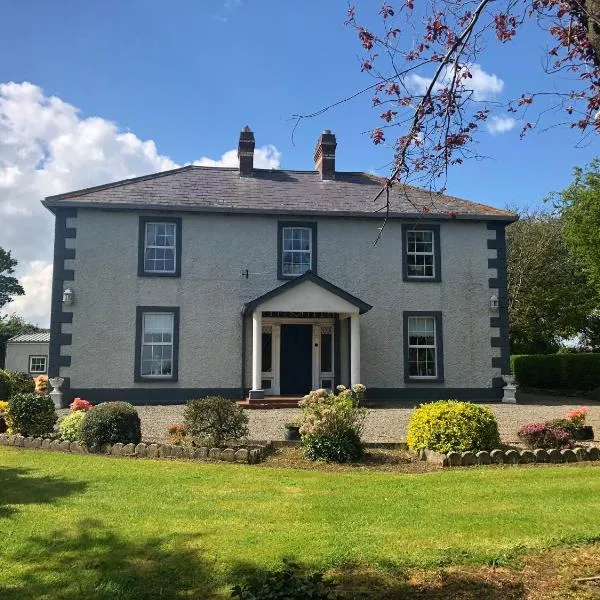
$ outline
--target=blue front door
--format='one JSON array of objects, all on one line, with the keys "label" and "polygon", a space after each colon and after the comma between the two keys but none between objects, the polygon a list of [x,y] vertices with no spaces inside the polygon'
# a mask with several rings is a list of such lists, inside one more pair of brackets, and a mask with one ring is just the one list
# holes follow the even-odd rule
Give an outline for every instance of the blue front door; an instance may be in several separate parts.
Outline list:
[{"label": "blue front door", "polygon": [[312,325],[296,324],[282,324],[281,329],[280,370],[280,394],[285,395],[305,395],[312,389]]}]

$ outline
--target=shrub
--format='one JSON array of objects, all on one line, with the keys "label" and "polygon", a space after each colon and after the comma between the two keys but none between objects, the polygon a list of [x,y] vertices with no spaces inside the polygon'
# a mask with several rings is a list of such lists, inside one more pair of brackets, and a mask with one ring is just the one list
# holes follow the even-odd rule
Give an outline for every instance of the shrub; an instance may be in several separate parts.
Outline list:
[{"label": "shrub", "polygon": [[84,411],[84,412],[89,410],[93,407],[92,403],[86,400],[76,397],[73,401],[69,406],[69,407],[72,412],[79,411]]},{"label": "shrub", "polygon": [[9,405],[7,401],[0,401],[0,433],[5,433],[8,429],[8,424],[7,420],[8,414],[8,409]]},{"label": "shrub", "polygon": [[184,425],[179,423],[172,423],[167,430],[169,444],[180,445],[185,441],[186,435],[186,431]]},{"label": "shrub", "polygon": [[207,397],[188,401],[184,413],[185,431],[194,438],[210,445],[220,446],[227,440],[236,440],[248,435],[248,417],[233,401],[216,396]]},{"label": "shrub", "polygon": [[131,404],[124,402],[109,402],[96,405],[85,413],[81,426],[81,440],[86,447],[91,448],[100,447],[105,444],[124,443],[131,443],[138,444],[141,440],[141,425],[139,417],[135,409]]},{"label": "shrub", "polygon": [[48,391],[48,375],[40,375],[34,378],[35,386],[35,392],[39,394],[46,394]]},{"label": "shrub", "polygon": [[355,461],[362,457],[363,450],[360,438],[364,421],[366,410],[359,407],[359,401],[364,393],[364,385],[353,389],[347,389],[342,386],[338,386],[336,395],[324,389],[319,389],[311,392],[298,404],[302,407],[303,413],[300,429],[301,439],[304,455],[311,460],[322,460],[341,463]]},{"label": "shrub", "polygon": [[58,426],[59,436],[62,441],[81,441],[81,425],[86,414],[86,411],[78,410],[67,415],[59,422]]},{"label": "shrub", "polygon": [[51,397],[47,395],[39,395],[32,393],[27,394],[14,394],[9,400],[10,427],[13,432],[26,436],[42,436],[51,433],[57,420],[57,416],[53,402]]},{"label": "shrub", "polygon": [[16,394],[18,393],[27,394],[35,392],[35,383],[32,377],[27,373],[19,371],[9,372],[11,380],[10,384],[11,386],[11,394]]},{"label": "shrub", "polygon": [[412,450],[428,449],[444,453],[451,451],[469,451],[490,450],[499,446],[500,442],[498,427],[494,414],[489,408],[472,403],[453,400],[447,400],[421,405],[412,414],[408,429],[407,441]]},{"label": "shrub", "polygon": [[573,440],[571,434],[564,428],[552,423],[532,423],[524,426],[518,431],[518,437],[530,448],[541,448],[546,449],[555,448],[560,449],[573,447]]},{"label": "shrub", "polygon": [[570,421],[576,425],[581,427],[585,423],[589,409],[586,407],[578,407],[580,408],[575,408],[566,413],[565,419]]},{"label": "shrub", "polygon": [[10,374],[6,371],[0,369],[0,400],[8,400],[11,394],[11,379]]},{"label": "shrub", "polygon": [[333,600],[335,596],[331,595],[332,584],[323,580],[323,574],[319,572],[304,573],[299,566],[294,563],[284,560],[283,569],[269,572],[261,576],[256,576],[248,579],[246,583],[233,587],[231,598],[242,600],[303,600],[307,599],[320,600]]},{"label": "shrub", "polygon": [[584,353],[576,354],[562,353],[550,355],[520,355],[511,357],[512,367],[516,382],[520,387],[556,390],[575,390],[588,391],[600,387],[600,354]]}]

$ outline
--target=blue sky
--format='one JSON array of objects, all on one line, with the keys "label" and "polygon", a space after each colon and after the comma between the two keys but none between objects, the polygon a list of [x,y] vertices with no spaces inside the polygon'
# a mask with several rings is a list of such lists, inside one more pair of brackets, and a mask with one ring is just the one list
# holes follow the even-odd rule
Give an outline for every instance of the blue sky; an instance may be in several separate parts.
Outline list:
[{"label": "blue sky", "polygon": [[[343,0],[288,2],[272,0],[111,0],[78,2],[74,0],[3,0],[3,29],[0,38],[0,84],[30,82],[44,94],[31,111],[47,102],[53,96],[79,111],[77,119],[97,117],[117,125],[115,131],[129,131],[139,140],[154,140],[158,156],[111,170],[99,164],[78,166],[92,178],[57,180],[56,173],[27,197],[32,202],[66,187],[106,181],[134,172],[158,170],[157,165],[184,164],[206,157],[217,160],[236,146],[240,129],[247,124],[255,131],[257,146],[271,144],[277,149],[281,168],[312,169],[314,144],[321,130],[330,128],[338,137],[337,166],[339,170],[367,170],[385,174],[391,155],[389,148],[374,147],[364,132],[377,124],[379,111],[371,109],[370,93],[299,126],[292,144],[292,115],[314,111],[371,83],[359,67],[360,47],[355,33],[344,25],[347,4]],[[535,133],[519,142],[519,126],[503,134],[481,133],[478,150],[491,159],[467,164],[451,172],[447,191],[458,196],[501,207],[534,205],[551,191],[563,188],[569,183],[573,166],[586,163],[596,154],[595,144],[577,150],[578,135],[562,128],[542,134]],[[547,35],[531,26],[513,43],[502,46],[493,43],[480,59],[481,70],[503,82],[500,98],[518,96],[526,89],[552,89],[553,81],[540,72],[541,52],[549,42]],[[48,244],[35,252],[19,247],[22,273],[30,273],[52,260]],[[18,246],[20,221],[14,220],[13,237],[0,230],[0,245]],[[0,198],[15,214],[14,199],[25,192],[16,183],[10,197]],[[71,152],[82,157],[94,143],[87,140],[83,146],[73,145]],[[362,0],[359,4],[376,15],[380,2]],[[48,216],[31,207],[29,217],[51,222]],[[63,139],[57,124],[47,136],[54,141]],[[20,304],[15,308],[36,316],[28,306]],[[46,143],[32,133],[41,152]],[[21,128],[19,114],[10,131]],[[75,168],[75,156],[63,158]],[[3,159],[0,140],[0,172]],[[70,152],[65,141],[63,152]]]}]

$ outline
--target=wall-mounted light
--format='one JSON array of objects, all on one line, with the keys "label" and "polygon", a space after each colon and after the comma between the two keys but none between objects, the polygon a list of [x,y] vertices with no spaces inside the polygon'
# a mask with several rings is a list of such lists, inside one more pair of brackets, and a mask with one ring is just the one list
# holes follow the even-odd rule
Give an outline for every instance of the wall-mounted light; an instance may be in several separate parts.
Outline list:
[{"label": "wall-mounted light", "polygon": [[497,311],[499,308],[499,302],[498,298],[494,293],[490,298],[489,302],[489,306],[491,311]]},{"label": "wall-mounted light", "polygon": [[74,298],[74,293],[72,289],[70,288],[66,288],[63,292],[63,296],[62,298],[63,304],[68,305],[68,306],[73,304]]}]

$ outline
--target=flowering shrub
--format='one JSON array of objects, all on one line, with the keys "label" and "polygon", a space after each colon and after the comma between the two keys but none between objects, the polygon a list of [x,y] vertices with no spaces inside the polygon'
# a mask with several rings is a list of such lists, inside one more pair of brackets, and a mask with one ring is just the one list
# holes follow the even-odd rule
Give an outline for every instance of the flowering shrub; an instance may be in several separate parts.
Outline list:
[{"label": "flowering shrub", "polygon": [[169,444],[180,445],[185,441],[186,435],[186,431],[184,425],[179,423],[172,423],[167,429]]},{"label": "flowering shrub", "polygon": [[73,401],[69,406],[71,412],[80,411],[87,411],[94,407],[92,403],[86,400],[76,397]]},{"label": "flowering shrub", "polygon": [[60,439],[63,441],[81,441],[81,425],[86,415],[86,411],[80,410],[76,410],[63,418],[59,423],[58,428]]},{"label": "flowering shrub", "polygon": [[338,395],[331,393],[324,389],[318,389],[309,393],[299,403],[303,413],[300,425],[301,440],[305,457],[313,460],[323,460],[335,462],[348,462],[359,459],[362,455],[362,448],[360,437],[366,413],[365,409],[359,407],[359,402],[365,392],[365,388],[362,384],[358,384],[347,390],[344,386],[337,386]]},{"label": "flowering shrub", "polygon": [[573,447],[573,440],[570,433],[564,428],[548,423],[532,423],[524,426],[517,433],[518,437],[530,448],[540,448],[547,449],[554,448],[561,449]]},{"label": "flowering shrub", "polygon": [[35,392],[39,394],[46,394],[48,391],[48,375],[39,375],[33,379],[35,384]]},{"label": "flowering shrub", "polygon": [[9,403],[6,401],[0,401],[0,433],[4,433],[8,430],[9,426],[7,420],[8,422],[8,411]]},{"label": "flowering shrub", "polygon": [[589,411],[588,407],[578,407],[580,408],[575,408],[571,410],[565,415],[565,419],[570,421],[579,426],[584,425],[587,415]]},{"label": "flowering shrub", "polygon": [[407,441],[410,448],[414,450],[420,450],[427,449],[444,453],[451,451],[467,451],[490,450],[499,446],[500,442],[498,427],[494,414],[489,408],[476,404],[454,400],[448,400],[424,404],[413,411],[408,429]]}]

